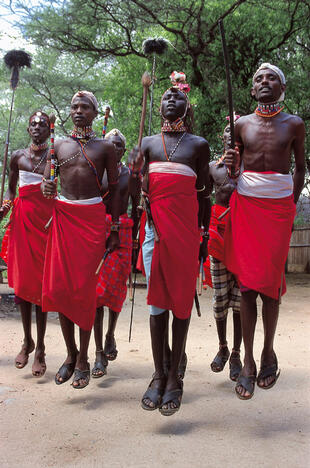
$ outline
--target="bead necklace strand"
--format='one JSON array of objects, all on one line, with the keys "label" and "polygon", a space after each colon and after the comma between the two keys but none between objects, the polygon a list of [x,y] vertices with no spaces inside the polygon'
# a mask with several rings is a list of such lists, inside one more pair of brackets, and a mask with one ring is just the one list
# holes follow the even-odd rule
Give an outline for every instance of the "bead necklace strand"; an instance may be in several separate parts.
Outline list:
[{"label": "bead necklace strand", "polygon": [[[59,167],[60,167],[72,160],[81,155],[82,155],[81,150],[81,148],[78,152],[71,157],[60,163],[59,164],[57,160],[56,162],[56,166]],[[95,138],[91,138],[84,144],[84,148],[86,148],[86,146]]]},{"label": "bead necklace strand", "polygon": [[168,157],[167,153],[166,146],[165,144],[163,132],[161,133],[163,145],[165,155],[168,161],[171,161],[171,159],[173,155],[176,151],[186,133],[187,132],[182,133],[181,137],[179,139],[174,147],[171,151]]},{"label": "bead necklace strand", "polygon": [[[48,149],[46,149],[43,154],[38,164],[32,169],[32,173],[35,173],[36,171],[44,160],[46,159],[48,151]],[[30,153],[30,157],[31,163],[32,163],[31,151]]]}]

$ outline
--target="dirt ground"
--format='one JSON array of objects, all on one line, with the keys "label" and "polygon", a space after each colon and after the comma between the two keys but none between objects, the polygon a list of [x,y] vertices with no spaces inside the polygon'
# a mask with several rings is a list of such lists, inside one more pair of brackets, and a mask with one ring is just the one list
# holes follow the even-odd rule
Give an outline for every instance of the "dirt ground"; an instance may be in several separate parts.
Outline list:
[{"label": "dirt ground", "polygon": [[[310,368],[309,336],[310,320],[309,309],[310,275],[288,275],[288,291],[282,303],[275,347],[281,369],[281,375],[276,386],[267,392],[256,387],[254,398],[249,401],[241,401],[235,396],[233,383],[228,378],[228,366],[222,373],[214,374],[209,365],[217,350],[217,335],[211,307],[211,290],[204,291],[201,297],[202,317],[198,318],[194,311],[189,333],[187,351],[189,361],[184,386],[184,394],[181,410],[169,418],[161,415],[158,411],[146,412],[141,409],[140,400],[149,382],[153,369],[152,364],[145,294],[145,290],[137,289],[132,342],[128,342],[129,317],[131,304],[127,299],[119,320],[116,336],[119,353],[117,360],[109,364],[108,375],[100,379],[92,379],[89,386],[82,390],[74,390],[69,383],[59,386],[54,384],[54,376],[65,355],[65,349],[56,313],[49,314],[46,338],[47,372],[43,378],[37,379],[31,376],[32,354],[27,367],[21,370],[14,368],[14,359],[20,348],[22,333],[21,319],[14,306],[1,303],[0,308],[0,338],[2,351],[0,365],[0,423],[1,431],[0,468],[93,467],[218,467],[230,468],[267,467],[303,468],[310,466],[309,427],[309,394]],[[259,314],[255,344],[255,355],[258,365],[263,338],[261,314]],[[92,338],[89,353],[91,365],[94,357],[94,343]],[[231,340],[232,321],[229,317],[229,344]]]}]

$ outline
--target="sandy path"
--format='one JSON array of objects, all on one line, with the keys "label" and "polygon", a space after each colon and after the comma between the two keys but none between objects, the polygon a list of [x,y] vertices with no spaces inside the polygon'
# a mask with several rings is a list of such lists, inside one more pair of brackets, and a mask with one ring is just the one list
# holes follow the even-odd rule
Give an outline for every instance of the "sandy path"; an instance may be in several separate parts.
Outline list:
[{"label": "sandy path", "polygon": [[[309,275],[291,275],[288,280],[288,292],[284,299],[277,333],[276,348],[282,373],[277,385],[267,392],[257,388],[252,401],[241,401],[235,396],[232,383],[228,378],[228,368],[218,375],[211,372],[210,363],[217,350],[217,338],[211,310],[211,291],[204,292],[201,298],[202,319],[194,313],[189,334],[187,351],[189,362],[185,380],[183,404],[179,413],[169,418],[162,417],[159,412],[145,412],[140,407],[140,400],[152,373],[152,365],[147,315],[145,305],[145,290],[137,290],[132,343],[128,343],[128,331],[130,304],[127,300],[117,328],[118,358],[108,366],[108,376],[95,380],[84,390],[74,390],[68,383],[56,387],[53,376],[64,359],[65,351],[56,314],[50,314],[46,336],[47,372],[44,378],[36,379],[31,376],[32,356],[27,367],[18,371],[13,364],[21,342],[22,330],[18,312],[9,312],[2,305],[0,337],[2,351],[0,365],[0,416],[1,438],[0,466],[5,468],[26,467],[166,467],[227,467],[231,468],[266,467],[310,467],[309,430],[309,330],[310,326],[309,307]],[[263,338],[261,316],[258,321],[255,348],[255,355],[258,362]],[[94,344],[92,339],[89,354],[92,365],[94,353]],[[231,340],[232,319],[229,319],[229,344]]]}]

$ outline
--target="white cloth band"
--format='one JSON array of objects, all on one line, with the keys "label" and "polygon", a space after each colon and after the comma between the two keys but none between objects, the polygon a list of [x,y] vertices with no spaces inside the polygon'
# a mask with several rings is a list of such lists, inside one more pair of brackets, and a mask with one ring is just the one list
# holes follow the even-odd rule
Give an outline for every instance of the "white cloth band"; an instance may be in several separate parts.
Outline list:
[{"label": "white cloth band", "polygon": [[293,192],[293,179],[291,174],[271,173],[258,172],[244,171],[240,176],[238,180],[237,189],[238,193],[242,195],[263,198],[271,198],[278,199],[290,196]]},{"label": "white cloth band", "polygon": [[153,162],[149,164],[149,173],[165,173],[182,175],[194,177],[196,178],[197,176],[193,169],[186,165],[181,163],[170,162],[166,161],[168,162]]},{"label": "white cloth band", "polygon": [[58,200],[69,204],[82,205],[91,205],[99,203],[102,203],[102,198],[100,197],[95,197],[88,199],[75,200],[71,200],[66,198],[62,195],[58,194],[57,199]]},{"label": "white cloth band", "polygon": [[25,187],[23,186],[30,185],[41,184],[41,183],[43,179],[43,175],[22,170],[19,170],[19,187]]}]

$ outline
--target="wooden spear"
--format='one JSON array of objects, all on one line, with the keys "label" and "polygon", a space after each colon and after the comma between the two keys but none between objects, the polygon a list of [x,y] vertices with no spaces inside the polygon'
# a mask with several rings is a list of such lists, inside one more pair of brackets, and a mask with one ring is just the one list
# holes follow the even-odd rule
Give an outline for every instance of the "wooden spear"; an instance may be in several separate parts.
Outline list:
[{"label": "wooden spear", "polygon": [[14,102],[15,92],[19,82],[19,70],[26,65],[29,69],[31,65],[31,59],[30,55],[23,51],[11,50],[4,57],[4,61],[7,67],[12,70],[10,82],[13,91],[11,100],[11,104],[9,118],[7,135],[6,139],[5,146],[3,161],[3,165],[1,186],[0,201],[0,206],[2,206],[5,183],[7,164],[8,153],[9,145],[12,114]]}]

